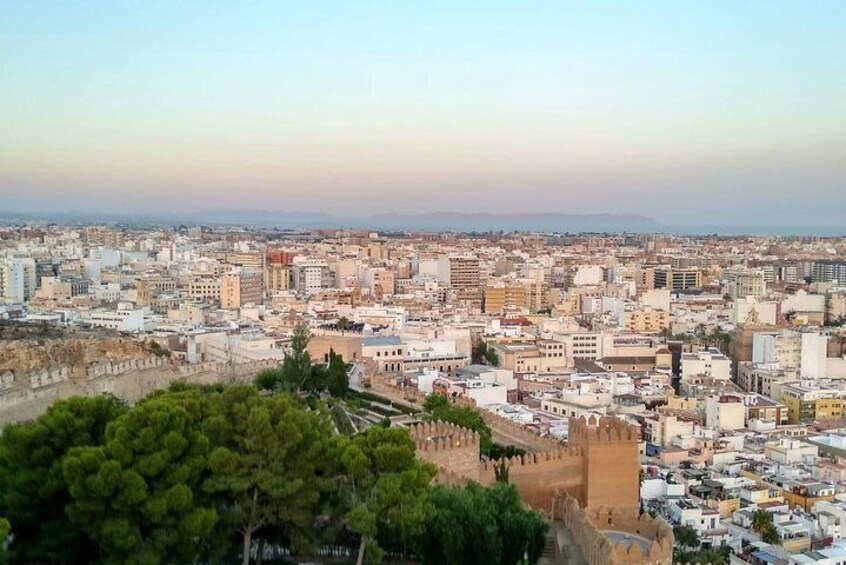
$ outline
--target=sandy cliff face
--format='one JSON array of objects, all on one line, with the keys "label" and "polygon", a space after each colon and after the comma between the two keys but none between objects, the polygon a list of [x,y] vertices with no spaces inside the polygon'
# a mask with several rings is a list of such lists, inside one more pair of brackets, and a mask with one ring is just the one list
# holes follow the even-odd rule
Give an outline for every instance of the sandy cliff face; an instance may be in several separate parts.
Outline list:
[{"label": "sandy cliff face", "polygon": [[10,371],[16,374],[67,367],[71,370],[83,369],[92,363],[143,358],[150,355],[139,343],[128,339],[116,337],[99,337],[90,339],[80,338],[21,339],[0,341],[0,372]]}]

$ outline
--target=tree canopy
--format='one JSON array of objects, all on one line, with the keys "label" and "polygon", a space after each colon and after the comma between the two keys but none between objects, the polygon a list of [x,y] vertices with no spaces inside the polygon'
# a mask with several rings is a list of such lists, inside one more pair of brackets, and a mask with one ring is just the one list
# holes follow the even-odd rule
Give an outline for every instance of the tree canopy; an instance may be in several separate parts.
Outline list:
[{"label": "tree canopy", "polygon": [[64,460],[64,476],[73,500],[66,510],[74,524],[83,529],[98,543],[105,562],[140,563],[157,562],[167,557],[187,561],[200,552],[200,541],[210,533],[217,520],[217,513],[211,505],[204,502],[200,489],[207,467],[211,442],[201,429],[208,405],[195,390],[154,396],[139,404],[107,426],[104,445],[73,448]]},{"label": "tree canopy", "polygon": [[125,405],[113,396],[77,397],[57,402],[34,422],[6,426],[0,439],[0,514],[14,524],[14,540],[10,548],[11,559],[22,562],[47,562],[84,563],[94,558],[93,548],[82,528],[68,519],[64,508],[72,501],[62,472],[62,460],[68,452],[75,448],[101,445],[108,424],[126,411]]},{"label": "tree canopy", "polygon": [[524,507],[515,487],[498,482],[488,489],[472,483],[463,489],[436,487],[430,491],[429,501],[433,508],[432,518],[427,522],[424,533],[420,539],[419,555],[424,564],[466,565],[514,565],[523,561],[524,555],[528,555],[529,562],[536,562],[543,551],[548,527],[538,514]]},{"label": "tree canopy", "polygon": [[457,405],[451,402],[447,397],[437,394],[429,394],[424,401],[424,409],[427,419],[434,421],[443,421],[475,431],[479,434],[481,451],[482,455],[488,455],[493,445],[490,427],[489,427],[480,413],[472,407]]},{"label": "tree canopy", "polygon": [[348,368],[342,357],[330,349],[328,363],[320,365],[312,364],[308,346],[310,335],[308,326],[300,323],[294,329],[290,351],[287,351],[281,367],[264,369],[255,376],[254,383],[259,389],[272,391],[305,392],[314,394],[328,391],[333,397],[342,398],[347,395],[348,385]]},{"label": "tree canopy", "polygon": [[473,348],[471,354],[471,359],[474,364],[487,364],[495,367],[499,367],[499,358],[494,348],[490,347],[485,341],[479,341]]},{"label": "tree canopy", "polygon": [[254,533],[270,525],[296,549],[306,547],[321,493],[329,488],[325,473],[327,439],[330,435],[328,422],[322,415],[308,410],[289,396],[281,395],[262,399],[252,387],[239,386],[228,389],[214,400],[215,406],[206,428],[217,440],[218,446],[211,451],[209,458],[210,473],[204,486],[214,497],[228,527],[227,535],[231,536],[234,529],[243,539],[242,562],[248,564]]},{"label": "tree canopy", "polygon": [[416,457],[414,443],[405,429],[374,426],[362,434],[339,442],[336,447],[339,466],[337,476],[344,486],[340,504],[346,509],[345,519],[350,530],[360,536],[357,564],[361,565],[366,554],[378,558],[383,551],[380,542],[399,547],[407,547],[413,544],[416,536],[420,534],[429,513],[426,495],[435,470],[433,466],[420,462]]},{"label": "tree canopy", "polygon": [[[417,459],[415,445],[407,429],[378,424],[352,436],[337,433],[322,399],[283,392],[266,395],[251,385],[217,385],[210,387],[176,384],[167,391],[155,392],[130,408],[109,395],[60,401],[35,421],[7,426],[0,437],[0,517],[0,541],[12,530],[8,559],[12,563],[77,563],[250,562],[261,557],[265,546],[279,554],[307,557],[321,546],[342,546],[359,561],[378,562],[385,553],[435,564],[441,555],[450,555],[451,563],[465,562],[473,544],[484,543],[484,555],[498,555],[492,563],[515,563],[527,552],[533,562],[543,544],[544,527],[539,515],[522,507],[515,489],[506,485],[460,489],[432,486],[436,468]],[[440,415],[459,407],[434,398],[429,406]],[[330,356],[326,371],[345,369],[339,357]],[[455,419],[461,426],[467,414],[461,409]]]}]

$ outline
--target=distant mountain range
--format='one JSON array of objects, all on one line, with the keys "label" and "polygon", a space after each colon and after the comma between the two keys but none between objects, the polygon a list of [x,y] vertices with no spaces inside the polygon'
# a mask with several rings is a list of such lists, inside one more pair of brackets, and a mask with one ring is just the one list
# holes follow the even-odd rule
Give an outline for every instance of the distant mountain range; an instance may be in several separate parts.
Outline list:
[{"label": "distant mountain range", "polygon": [[760,225],[732,225],[674,224],[662,223],[646,216],[631,214],[508,213],[502,214],[452,212],[435,212],[416,214],[378,214],[367,216],[339,216],[328,213],[246,210],[192,212],[94,213],[78,211],[54,212],[13,212],[0,210],[0,224],[16,224],[32,221],[81,224],[92,223],[119,224],[129,226],[174,225],[213,225],[292,229],[340,228],[400,231],[454,231],[458,232],[515,231],[556,233],[621,233],[656,233],[741,235],[746,234],[771,235],[846,235],[846,226]]},{"label": "distant mountain range", "polygon": [[366,228],[378,230],[501,231],[572,232],[645,232],[660,231],[663,226],[650,218],[638,215],[534,213],[496,214],[478,213],[438,212],[415,214],[379,214],[363,217],[346,217],[320,213],[302,212],[231,211],[227,212],[215,212],[191,215],[194,221],[211,223],[310,228]]},{"label": "distant mountain range", "polygon": [[597,214],[526,213],[504,214],[438,212],[415,214],[380,214],[368,216],[337,216],[329,213],[245,210],[184,213],[171,212],[157,213],[128,213],[112,214],[75,211],[46,213],[0,212],[0,221],[19,222],[32,220],[77,223],[97,222],[131,224],[183,224],[230,225],[300,229],[331,228],[351,228],[381,230],[489,231],[571,232],[659,232],[664,226],[647,217],[637,215]]}]

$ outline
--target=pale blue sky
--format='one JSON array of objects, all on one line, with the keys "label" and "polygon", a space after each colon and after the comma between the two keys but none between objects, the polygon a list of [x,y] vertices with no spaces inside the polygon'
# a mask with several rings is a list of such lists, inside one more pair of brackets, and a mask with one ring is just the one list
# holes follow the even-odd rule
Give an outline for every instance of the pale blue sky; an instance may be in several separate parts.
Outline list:
[{"label": "pale blue sky", "polygon": [[846,1],[621,2],[251,2],[163,1],[45,2],[17,0],[0,3],[0,204],[4,209],[121,211],[243,209],[321,210],[346,214],[450,210],[643,213],[664,222],[830,224],[846,222]]}]

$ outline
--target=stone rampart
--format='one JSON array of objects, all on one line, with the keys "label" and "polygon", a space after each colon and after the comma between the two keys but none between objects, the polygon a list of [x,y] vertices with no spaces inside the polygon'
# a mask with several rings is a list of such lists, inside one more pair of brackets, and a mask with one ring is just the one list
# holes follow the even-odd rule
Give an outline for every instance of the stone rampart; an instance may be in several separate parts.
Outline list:
[{"label": "stone rampart", "polygon": [[410,431],[412,438],[415,442],[417,455],[421,460],[431,463],[444,472],[469,480],[479,481],[480,463],[480,441],[478,433],[449,423],[437,421],[421,423],[411,427]]},{"label": "stone rampart", "polygon": [[261,361],[231,366],[224,363],[205,363],[194,365],[176,366],[161,358],[147,358],[99,364],[88,368],[84,378],[70,378],[70,372],[67,368],[35,373],[27,377],[12,375],[8,372],[0,374],[0,427],[9,423],[35,419],[56,401],[74,396],[83,396],[109,393],[133,404],[151,392],[167,388],[174,382],[182,382],[208,385],[226,381],[244,383],[251,382],[258,371],[278,364],[274,361]]},{"label": "stone rampart", "polygon": [[591,418],[570,419],[568,445],[579,449],[584,454],[582,476],[582,493],[579,499],[583,506],[616,508],[637,511],[639,498],[639,476],[640,470],[638,450],[639,429],[617,418],[609,417]]},{"label": "stone rampart", "polygon": [[[615,565],[632,564],[655,565],[671,565],[674,539],[671,527],[660,519],[627,510],[599,508],[592,510],[584,510],[575,498],[566,494],[561,494],[553,498],[553,517],[566,525],[589,565]],[[610,531],[615,534],[614,541],[609,536]]]},{"label": "stone rampart", "polygon": [[561,447],[564,444],[552,437],[546,436],[542,436],[533,430],[521,424],[484,409],[479,410],[485,422],[493,429],[517,440],[523,445],[536,451],[553,451]]},{"label": "stone rampart", "polygon": [[637,429],[616,418],[570,419],[570,441],[564,445],[550,438],[532,437],[533,431],[509,420],[495,417],[506,422],[511,435],[517,439],[518,432],[529,446],[536,443],[550,449],[498,461],[481,461],[478,434],[443,422],[423,423],[412,428],[412,436],[415,441],[418,457],[435,465],[439,470],[439,479],[452,485],[471,480],[486,485],[494,483],[498,468],[507,467],[510,482],[516,486],[525,502],[537,510],[551,512],[551,502],[557,493],[567,493],[589,509],[605,507],[631,511],[638,510],[639,484],[638,433]]},{"label": "stone rampart", "polygon": [[536,453],[494,461],[488,461],[480,463],[479,482],[488,485],[495,481],[497,466],[505,466],[508,470],[509,483],[514,484],[520,493],[523,500],[535,509],[549,514],[551,510],[550,503],[557,492],[565,492],[574,497],[581,498],[583,481],[582,475],[583,463],[583,455],[579,449],[563,446],[553,451]]}]

